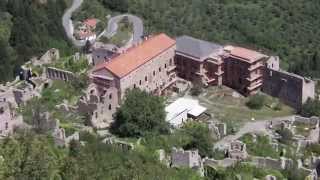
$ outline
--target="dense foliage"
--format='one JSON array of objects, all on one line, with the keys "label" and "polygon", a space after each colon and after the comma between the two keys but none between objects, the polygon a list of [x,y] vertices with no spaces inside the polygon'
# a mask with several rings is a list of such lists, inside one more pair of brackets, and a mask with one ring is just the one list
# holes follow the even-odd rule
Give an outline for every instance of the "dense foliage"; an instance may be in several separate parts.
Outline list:
[{"label": "dense foliage", "polygon": [[246,179],[246,180],[258,178],[256,179],[264,179],[268,175],[272,175],[276,177],[278,179],[285,179],[285,176],[282,175],[281,172],[277,171],[278,170],[264,169],[258,168],[258,167],[247,164],[240,164],[240,163],[233,166],[229,167],[225,169],[216,169],[208,167],[206,173],[207,171],[207,179],[217,179],[221,180],[226,179]]},{"label": "dense foliage", "polygon": [[123,103],[116,113],[115,119],[116,119],[112,126],[112,132],[120,136],[127,137],[139,137],[144,136],[150,133],[154,133],[159,134],[168,133],[169,129],[169,126],[165,119],[166,114],[164,108],[165,108],[164,101],[161,97],[152,95],[146,92],[136,88],[126,91],[125,99]]},{"label": "dense foliage", "polygon": [[113,11],[128,12],[143,17],[147,33],[160,32],[166,32],[173,36],[179,36],[185,34],[215,42],[222,43],[233,43],[258,49],[263,49],[264,51],[279,55],[284,60],[283,67],[288,68],[292,71],[304,75],[320,77],[320,31],[318,30],[320,26],[320,13],[318,13],[320,6],[320,1],[316,0],[304,1],[306,0],[245,0],[231,0],[227,1],[217,0],[161,0],[137,0],[133,1],[129,0],[99,0],[108,9]]},{"label": "dense foliage", "polygon": [[198,149],[201,156],[206,157],[213,157],[213,144],[216,140],[216,138],[212,136],[212,134],[209,129],[207,125],[197,122],[189,122],[181,128],[176,130],[169,134],[161,135],[153,136],[155,135],[149,135],[142,139],[142,144],[154,151],[159,149],[163,149],[167,152],[171,151],[173,147],[180,148],[187,150]]},{"label": "dense foliage", "polygon": [[265,102],[265,97],[264,95],[256,94],[257,95],[250,96],[249,100],[246,103],[247,106],[252,109],[260,109],[264,106]]},{"label": "dense foliage", "polygon": [[214,133],[210,133],[210,131],[207,125],[202,123],[194,122],[190,122],[185,125],[182,129],[186,135],[190,138],[189,142],[182,147],[185,149],[198,149],[201,156],[206,157],[204,156],[210,157],[214,156],[213,155],[213,144],[215,141],[214,137],[211,135]]},{"label": "dense foliage", "polygon": [[0,61],[1,65],[0,70],[0,82],[12,79],[14,70],[18,66],[22,64],[32,56],[40,55],[42,53],[53,47],[60,49],[63,54],[70,52],[70,45],[66,42],[61,20],[63,13],[67,6],[66,5],[65,0],[49,0],[45,1],[35,0],[1,0],[0,5],[0,16],[1,20],[0,25]]},{"label": "dense foliage", "polygon": [[317,100],[308,99],[306,103],[304,104],[303,105],[301,111],[301,115],[305,116],[306,117],[316,116],[320,116],[320,101],[316,99]]},{"label": "dense foliage", "polygon": [[258,135],[257,136],[255,142],[253,139],[252,135],[248,134],[247,134],[242,137],[241,136],[241,141],[245,143],[247,147],[247,150],[250,155],[258,156],[275,158],[279,158],[279,153],[274,149],[270,143],[268,136]]},{"label": "dense foliage", "polygon": [[156,158],[155,154],[146,152],[141,150],[136,150],[128,152],[124,152],[114,147],[102,143],[96,137],[90,136],[90,141],[87,142],[85,146],[80,145],[79,142],[72,142],[69,149],[58,148],[54,146],[51,138],[32,134],[25,133],[22,135],[13,137],[6,139],[0,141],[0,179],[50,179],[54,180],[59,179],[94,179],[98,180],[107,179],[192,179],[202,179],[196,173],[189,169],[171,169],[160,163]]},{"label": "dense foliage", "polygon": [[280,136],[279,142],[284,144],[288,144],[287,145],[292,143],[293,134],[289,129],[285,128],[283,129],[276,130],[276,131]]}]

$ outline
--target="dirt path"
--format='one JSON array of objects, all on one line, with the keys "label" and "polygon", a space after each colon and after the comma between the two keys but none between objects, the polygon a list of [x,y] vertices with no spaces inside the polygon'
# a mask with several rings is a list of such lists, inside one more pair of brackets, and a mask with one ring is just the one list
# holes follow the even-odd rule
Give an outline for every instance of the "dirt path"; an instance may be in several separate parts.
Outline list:
[{"label": "dirt path", "polygon": [[233,141],[238,139],[244,135],[248,133],[264,133],[268,134],[272,132],[267,129],[268,126],[270,121],[279,121],[283,120],[290,119],[294,118],[294,116],[284,116],[286,117],[269,118],[271,119],[263,120],[259,120],[251,122],[247,122],[244,126],[240,128],[238,132],[234,135],[230,135],[225,137],[216,143],[215,142],[214,149],[224,149],[227,145],[228,147],[229,143]]}]

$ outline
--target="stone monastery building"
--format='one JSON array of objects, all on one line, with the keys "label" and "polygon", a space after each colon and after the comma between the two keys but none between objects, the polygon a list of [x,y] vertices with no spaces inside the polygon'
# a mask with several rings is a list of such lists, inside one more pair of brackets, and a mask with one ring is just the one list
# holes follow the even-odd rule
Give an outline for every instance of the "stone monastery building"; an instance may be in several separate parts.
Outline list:
[{"label": "stone monastery building", "polygon": [[[108,112],[99,113],[103,116],[109,115],[108,121],[112,122],[112,115],[116,110],[125,94],[126,89],[137,88],[159,95],[165,94],[167,89],[176,85],[177,76],[188,81],[195,82],[199,82],[205,86],[214,85],[225,85],[234,89],[246,96],[256,94],[263,87],[265,79],[272,84],[278,80],[281,76],[275,76],[271,78],[265,78],[265,72],[269,69],[273,69],[277,71],[274,67],[272,58],[259,52],[240,47],[230,46],[224,46],[186,36],[179,37],[175,40],[162,33],[145,39],[140,43],[128,49],[128,50],[106,62],[97,65],[93,70],[91,74],[91,79],[95,87],[92,93],[99,97],[99,101],[106,105]],[[285,93],[278,94],[270,91],[266,88],[266,93],[279,98],[285,102],[289,97],[282,94],[289,94],[286,87],[291,84],[283,84]],[[314,94],[308,93],[306,97],[293,104],[295,108],[299,108],[298,104],[302,104],[309,97],[314,99]],[[306,92],[302,86],[303,90],[297,92],[298,96]]]},{"label": "stone monastery building", "polygon": [[100,96],[107,94],[109,105],[108,109],[111,114],[114,113],[124,95],[126,90],[132,88],[137,88],[160,95],[160,94],[165,93],[166,89],[175,83],[176,78],[174,70],[175,69],[174,60],[176,45],[175,41],[166,35],[165,34],[161,34],[145,40],[145,41],[140,44],[135,46],[108,62],[98,65],[93,71],[91,75],[92,81],[97,85],[97,89]]}]

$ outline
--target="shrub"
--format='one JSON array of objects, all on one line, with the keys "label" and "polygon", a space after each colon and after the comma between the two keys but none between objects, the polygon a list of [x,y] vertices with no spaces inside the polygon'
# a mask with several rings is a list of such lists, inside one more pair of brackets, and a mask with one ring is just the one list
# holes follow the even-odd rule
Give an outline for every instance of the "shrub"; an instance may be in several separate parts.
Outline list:
[{"label": "shrub", "polygon": [[202,92],[202,87],[201,83],[197,82],[193,82],[193,85],[191,89],[190,90],[191,95],[193,96],[197,96],[201,94]]},{"label": "shrub", "polygon": [[282,106],[283,106],[281,102],[278,101],[272,108],[273,110],[278,111],[282,110]]},{"label": "shrub", "polygon": [[290,144],[292,140],[293,135],[291,131],[288,129],[279,129],[281,130],[276,130],[276,131],[281,137],[279,141],[280,142],[284,144]]},{"label": "shrub", "polygon": [[257,94],[252,96],[251,96],[247,102],[246,105],[251,109],[260,109],[264,106],[265,100],[265,96]]},{"label": "shrub", "polygon": [[320,101],[318,100],[313,100],[309,98],[305,104],[303,104],[300,114],[303,116],[307,117],[316,116],[320,116]]}]

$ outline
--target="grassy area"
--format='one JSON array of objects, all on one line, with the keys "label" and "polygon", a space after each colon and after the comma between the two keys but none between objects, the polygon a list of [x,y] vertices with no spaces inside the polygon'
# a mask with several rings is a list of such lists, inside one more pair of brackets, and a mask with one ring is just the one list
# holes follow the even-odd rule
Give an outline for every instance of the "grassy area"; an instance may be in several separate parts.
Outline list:
[{"label": "grassy area", "polygon": [[128,22],[123,20],[123,21],[118,24],[118,30],[116,34],[112,37],[110,38],[108,42],[116,45],[120,47],[125,45],[127,42],[131,37],[133,32],[133,28],[132,24]]},{"label": "grassy area", "polygon": [[48,88],[43,90],[42,94],[42,98],[46,103],[49,107],[53,107],[58,104],[61,103],[63,103],[64,100],[67,100],[71,105],[75,105],[75,104],[81,95],[81,90],[75,88],[69,83],[62,81],[53,81],[53,82],[52,86]]},{"label": "grassy area", "polygon": [[76,73],[84,72],[89,69],[89,65],[87,59],[84,57],[80,57],[80,59],[78,60],[74,60],[73,56],[68,56],[70,57],[65,57],[61,58],[53,64],[54,67],[62,69]]},{"label": "grassy area", "polygon": [[259,179],[265,179],[265,176],[270,175],[274,175],[278,179],[283,179],[285,178],[281,172],[280,171],[264,168],[259,168],[251,165],[249,164],[239,163],[234,166],[231,166],[227,168],[220,168],[212,169],[212,171],[208,171],[208,175],[209,177],[208,179],[234,179],[238,179],[251,180],[256,178]]},{"label": "grassy area", "polygon": [[296,122],[294,123],[295,129],[296,134],[301,135],[305,137],[309,136],[310,132],[313,127],[309,124]]},{"label": "grassy area", "polygon": [[261,109],[257,110],[250,109],[245,105],[249,98],[241,97],[243,96],[237,98],[232,96],[233,90],[229,88],[225,87],[220,88],[218,87],[210,87],[206,89],[201,95],[197,97],[200,101],[201,104],[208,108],[208,113],[214,114],[215,118],[232,126],[236,128],[245,122],[249,121],[253,118],[256,120],[264,120],[270,118],[291,115],[295,112],[293,109],[285,105],[282,105],[280,110],[275,110],[269,105],[273,102],[277,103],[277,100],[268,96],[266,98],[266,103]]},{"label": "grassy area", "polygon": [[241,142],[242,140],[247,146],[247,150],[250,155],[258,156],[275,158],[279,158],[280,156],[279,152],[276,151],[272,146],[269,141],[269,139],[267,136],[257,135],[256,143],[255,141],[254,143],[253,139],[252,135],[248,134],[245,135],[240,138]]}]

